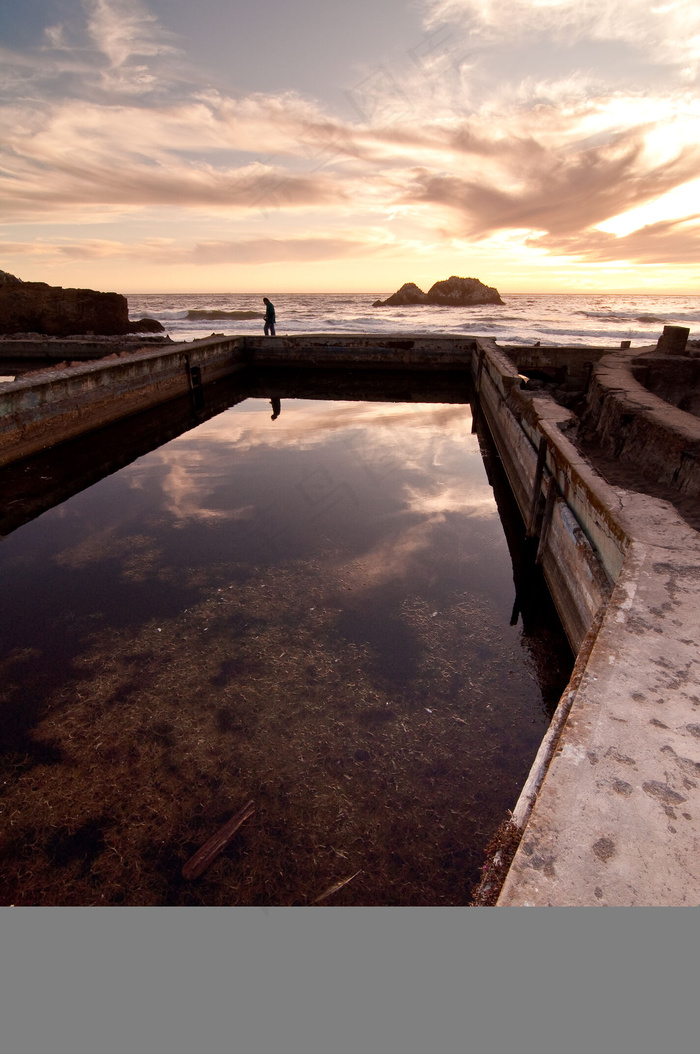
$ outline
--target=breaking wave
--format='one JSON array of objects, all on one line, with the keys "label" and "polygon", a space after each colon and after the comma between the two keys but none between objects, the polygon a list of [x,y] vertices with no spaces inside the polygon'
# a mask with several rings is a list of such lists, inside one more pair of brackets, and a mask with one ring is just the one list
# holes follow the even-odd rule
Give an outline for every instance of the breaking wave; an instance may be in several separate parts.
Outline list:
[{"label": "breaking wave", "polygon": [[257,311],[235,310],[211,309],[189,309],[185,317],[190,320],[213,320],[236,319],[258,319],[264,317],[263,312]]}]

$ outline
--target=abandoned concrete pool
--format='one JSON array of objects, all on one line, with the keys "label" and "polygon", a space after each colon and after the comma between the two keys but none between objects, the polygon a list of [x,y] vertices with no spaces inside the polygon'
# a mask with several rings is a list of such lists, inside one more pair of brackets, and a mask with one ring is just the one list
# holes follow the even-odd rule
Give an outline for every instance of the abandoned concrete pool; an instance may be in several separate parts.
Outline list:
[{"label": "abandoned concrete pool", "polygon": [[[138,351],[24,376],[0,387],[3,602],[3,756],[0,834],[4,903],[430,904],[696,904],[700,882],[697,799],[700,758],[697,621],[700,574],[697,511],[700,426],[691,399],[696,351],[670,327],[656,349],[504,349],[485,339],[364,337],[226,338]],[[256,809],[204,875],[188,882],[182,866],[250,798]]]}]

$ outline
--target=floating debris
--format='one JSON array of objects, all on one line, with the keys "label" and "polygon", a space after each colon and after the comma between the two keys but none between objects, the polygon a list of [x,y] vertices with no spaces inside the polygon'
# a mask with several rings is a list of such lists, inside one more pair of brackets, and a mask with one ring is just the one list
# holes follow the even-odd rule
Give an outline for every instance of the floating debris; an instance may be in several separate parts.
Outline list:
[{"label": "floating debris", "polygon": [[314,904],[319,903],[338,891],[350,882],[361,873],[363,869],[360,869],[351,876],[332,885],[313,902]]},{"label": "floating debris", "polygon": [[255,811],[254,801],[251,800],[241,809],[185,863],[182,869],[182,874],[185,879],[192,880],[200,876],[229,844],[240,827]]}]

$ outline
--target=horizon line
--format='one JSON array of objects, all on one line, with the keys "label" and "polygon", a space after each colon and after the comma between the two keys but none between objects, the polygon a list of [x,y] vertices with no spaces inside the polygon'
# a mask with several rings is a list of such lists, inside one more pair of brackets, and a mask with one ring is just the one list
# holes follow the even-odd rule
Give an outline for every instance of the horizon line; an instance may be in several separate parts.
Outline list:
[{"label": "horizon line", "polygon": [[[210,290],[142,290],[120,293],[124,296],[135,295],[167,295],[182,296],[186,295],[249,296],[287,296],[291,295],[308,296],[331,296],[335,295],[354,296],[381,296],[385,294],[374,291],[333,290],[321,291],[295,290],[268,290],[264,293],[259,290]],[[583,291],[557,290],[498,290],[500,296],[541,296],[548,295],[585,296],[598,295],[603,296],[646,295],[655,297],[672,296],[700,296],[700,290],[685,290],[654,292],[646,290],[609,290],[592,289]],[[472,306],[501,306],[496,304],[476,304]],[[441,306],[415,304],[401,306]]]}]

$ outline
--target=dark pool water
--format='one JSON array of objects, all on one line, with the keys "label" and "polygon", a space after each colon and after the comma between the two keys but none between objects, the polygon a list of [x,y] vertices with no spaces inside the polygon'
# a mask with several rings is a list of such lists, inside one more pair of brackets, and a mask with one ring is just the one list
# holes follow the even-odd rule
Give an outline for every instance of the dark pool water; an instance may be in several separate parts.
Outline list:
[{"label": "dark pool water", "polygon": [[[468,404],[426,401],[414,392],[412,402],[282,397],[279,416],[269,398],[250,396],[61,501],[74,476],[90,480],[89,457],[110,454],[112,468],[142,426],[128,423],[0,476],[6,522],[16,526],[0,543],[0,664],[3,708],[0,843],[5,875],[0,892],[5,903],[312,903],[345,877],[353,879],[321,903],[393,904],[467,903],[490,836],[514,803],[570,670],[571,656],[546,595],[535,585],[514,613],[518,531],[513,519],[506,537]],[[257,811],[215,865],[194,884],[181,879],[182,864],[229,815],[252,798]]]}]

